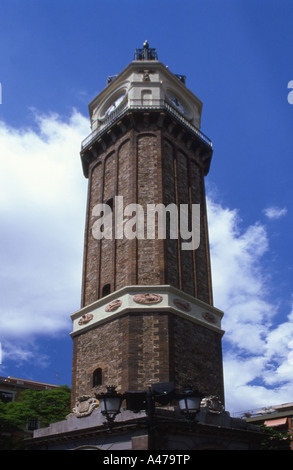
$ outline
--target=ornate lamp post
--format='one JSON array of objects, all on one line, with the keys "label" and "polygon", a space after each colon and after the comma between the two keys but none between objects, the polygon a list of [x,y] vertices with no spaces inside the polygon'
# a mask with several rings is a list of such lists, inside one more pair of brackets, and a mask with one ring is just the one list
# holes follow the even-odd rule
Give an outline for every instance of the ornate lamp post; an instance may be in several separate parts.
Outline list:
[{"label": "ornate lamp post", "polygon": [[96,393],[96,398],[100,401],[101,412],[106,419],[109,427],[110,433],[113,426],[114,421],[116,417],[120,412],[121,404],[123,400],[124,396],[116,392],[116,386],[107,386],[107,392],[97,395]]},{"label": "ornate lamp post", "polygon": [[96,394],[96,398],[99,400],[102,414],[106,418],[110,433],[116,417],[120,412],[122,401],[126,399],[127,409],[135,413],[144,410],[146,410],[150,449],[153,445],[153,435],[155,404],[156,401],[163,405],[167,405],[171,401],[177,399],[181,413],[186,417],[190,424],[195,421],[196,414],[200,411],[200,407],[201,401],[204,395],[195,390],[188,388],[181,394],[175,394],[172,382],[165,384],[155,384],[146,391],[128,391],[123,395],[116,392],[116,386],[107,386],[107,393]]},{"label": "ornate lamp post", "polygon": [[200,405],[201,401],[204,396],[196,390],[194,390],[190,388],[187,388],[184,393],[180,395],[178,395],[179,408],[183,415],[185,415],[190,422],[195,421],[196,414],[200,411]]}]

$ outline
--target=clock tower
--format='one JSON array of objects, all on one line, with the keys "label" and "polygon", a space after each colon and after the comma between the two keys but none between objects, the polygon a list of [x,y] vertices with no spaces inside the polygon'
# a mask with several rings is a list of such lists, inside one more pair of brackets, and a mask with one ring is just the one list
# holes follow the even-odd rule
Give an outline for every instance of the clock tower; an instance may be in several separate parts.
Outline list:
[{"label": "clock tower", "polygon": [[208,174],[212,156],[212,142],[200,131],[202,103],[186,86],[184,76],[174,74],[158,59],[156,51],[145,42],[142,49],[135,50],[134,60],[117,76],[108,78],[106,87],[88,104],[92,131],[82,143],[81,158],[84,176],[88,179],[88,194],[85,235],[81,309],[72,315],[73,329],[71,334],[73,341],[72,404],[81,396],[104,392],[108,385],[114,385],[119,392],[143,390],[155,383],[172,382],[179,392],[187,385],[195,387],[205,395],[216,395],[224,403],[221,338],[223,333],[221,326],[222,312],[213,306],[208,230],[204,178]]}]

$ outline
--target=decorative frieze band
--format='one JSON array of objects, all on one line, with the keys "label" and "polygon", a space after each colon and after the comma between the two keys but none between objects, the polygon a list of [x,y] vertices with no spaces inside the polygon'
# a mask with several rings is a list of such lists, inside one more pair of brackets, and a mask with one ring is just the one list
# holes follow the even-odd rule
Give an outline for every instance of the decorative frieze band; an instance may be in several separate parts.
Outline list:
[{"label": "decorative frieze band", "polygon": [[164,311],[168,311],[181,317],[185,317],[191,321],[203,324],[208,328],[215,330],[221,334],[225,333],[221,330],[221,321],[223,312],[210,305],[195,298],[171,286],[128,286],[93,303],[76,312],[71,316],[73,323],[73,330],[71,335],[74,336],[88,329],[95,327],[99,324],[126,313],[153,310],[157,312]]}]

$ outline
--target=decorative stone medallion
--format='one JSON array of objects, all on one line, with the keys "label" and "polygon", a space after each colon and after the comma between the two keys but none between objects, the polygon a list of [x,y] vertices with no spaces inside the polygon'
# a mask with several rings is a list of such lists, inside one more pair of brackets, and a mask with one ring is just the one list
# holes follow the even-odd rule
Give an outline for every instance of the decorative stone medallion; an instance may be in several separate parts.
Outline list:
[{"label": "decorative stone medallion", "polygon": [[99,404],[95,398],[87,395],[86,395],[79,398],[75,406],[72,410],[74,415],[78,417],[82,417],[90,415],[95,408],[99,406]]},{"label": "decorative stone medallion", "polygon": [[217,320],[215,316],[212,313],[208,312],[203,312],[202,315],[203,318],[207,321],[211,323],[215,324]]},{"label": "decorative stone medallion", "polygon": [[220,400],[217,396],[210,396],[205,398],[204,398],[201,403],[201,406],[207,408],[207,410],[211,413],[216,414],[220,414],[224,411],[224,407]]},{"label": "decorative stone medallion", "polygon": [[191,307],[189,303],[181,299],[177,299],[177,298],[173,300],[173,302],[175,305],[177,307],[182,310],[187,311],[187,312],[191,310]]},{"label": "decorative stone medallion", "polygon": [[81,325],[87,324],[89,322],[93,319],[93,314],[88,313],[88,314],[81,315],[83,316],[79,319],[78,324]]},{"label": "decorative stone medallion", "polygon": [[142,304],[155,304],[160,303],[163,299],[162,295],[150,293],[145,293],[147,294],[137,294],[133,296],[133,300],[137,303]]},{"label": "decorative stone medallion", "polygon": [[115,300],[114,300],[107,305],[105,309],[106,312],[112,312],[116,310],[122,305],[122,301],[119,299]]}]

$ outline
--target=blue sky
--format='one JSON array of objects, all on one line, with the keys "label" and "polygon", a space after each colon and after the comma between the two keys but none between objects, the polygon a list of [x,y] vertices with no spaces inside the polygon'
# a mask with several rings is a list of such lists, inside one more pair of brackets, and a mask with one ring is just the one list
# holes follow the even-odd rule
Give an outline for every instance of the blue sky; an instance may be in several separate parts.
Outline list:
[{"label": "blue sky", "polygon": [[293,334],[292,279],[293,257],[291,248],[292,228],[292,193],[293,105],[288,102],[288,82],[293,79],[292,55],[293,35],[293,3],[285,0],[207,0],[203,1],[191,0],[114,0],[110,1],[92,0],[0,0],[1,27],[0,32],[0,79],[2,94],[0,109],[0,206],[1,228],[0,340],[2,353],[0,374],[60,384],[71,384],[71,314],[79,309],[87,180],[83,177],[79,154],[81,140],[89,134],[88,104],[106,85],[106,76],[118,74],[133,58],[134,51],[147,39],[152,47],[156,47],[159,58],[172,72],[187,75],[187,85],[203,103],[202,130],[213,142],[214,152],[210,173],[206,179],[208,202],[215,306],[225,311],[223,326],[226,332],[223,339],[226,409],[234,412],[293,401]]}]

